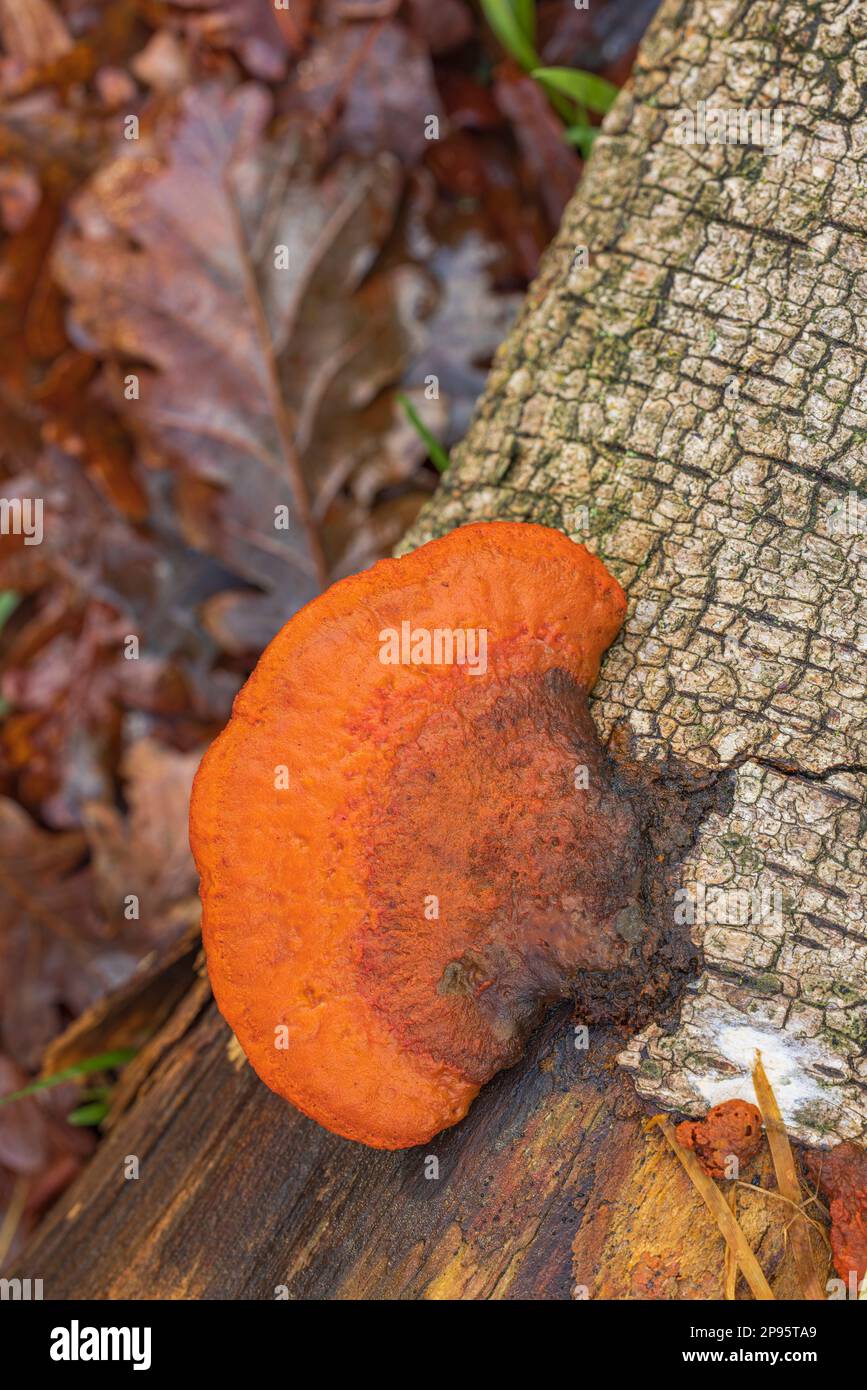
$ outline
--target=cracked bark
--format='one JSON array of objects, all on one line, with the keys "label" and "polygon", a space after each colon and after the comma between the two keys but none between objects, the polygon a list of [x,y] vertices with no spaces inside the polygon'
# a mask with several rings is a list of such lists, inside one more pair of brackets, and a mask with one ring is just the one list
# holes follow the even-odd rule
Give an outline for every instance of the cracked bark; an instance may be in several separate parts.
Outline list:
[{"label": "cracked bark", "polygon": [[[814,1143],[864,1134],[867,1109],[864,871],[864,532],[841,530],[838,507],[862,509],[867,418],[864,384],[865,209],[856,198],[867,150],[863,109],[867,15],[856,3],[665,1],[642,47],[631,91],[621,95],[519,322],[499,354],[473,426],[439,492],[407,539],[406,548],[472,519],[517,518],[557,525],[598,552],[629,590],[630,615],[596,688],[593,712],[604,736],[625,719],[644,759],[670,751],[733,779],[732,811],[707,821],[685,874],[710,885],[784,889],[783,921],[698,929],[706,967],[673,1035],[649,1031],[629,1045],[599,1029],[587,1053],[575,1051],[566,1009],[551,1016],[520,1063],[485,1086],[465,1121],[421,1149],[395,1154],[360,1150],[324,1132],[269,1093],[231,1051],[226,1026],[195,990],[124,1080],[124,1107],[88,1170],[60,1202],[22,1261],[21,1274],[44,1278],[46,1297],[153,1297],[354,1298],[722,1298],[723,1241],[659,1134],[644,1133],[638,1097],[698,1112],[720,1085],[750,1096],[737,1047],[761,1034],[780,1099],[790,1127]],[[704,100],[718,106],[781,106],[785,154],[738,146],[678,147],[670,129],[672,111]],[[779,1203],[739,1188],[739,1216],[778,1297],[797,1293]],[[122,1180],[127,1154],[140,1156],[141,1180]],[[440,1180],[424,1179],[426,1155],[439,1158]],[[766,1154],[754,1177],[774,1188]],[[578,245],[591,251],[586,270],[574,264]]]},{"label": "cracked bark", "polygon": [[[651,1027],[622,1054],[642,1096],[695,1113],[725,1096],[751,1092],[746,1068],[753,1041],[766,1043],[788,1126],[812,1144],[865,1136],[867,1125],[867,918],[865,914],[865,564],[867,427],[865,206],[855,196],[867,168],[864,110],[867,15],[852,3],[792,4],[668,0],[644,43],[630,93],[620,97],[518,324],[498,354],[483,401],[442,487],[404,543],[404,550],[464,522],[506,518],[556,525],[597,553],[628,590],[630,605],[624,633],[607,658],[592,705],[603,736],[625,719],[644,759],[670,750],[707,768],[732,769],[735,801],[730,816],[709,819],[684,879],[719,888],[782,894],[782,921],[769,922],[759,908],[743,925],[695,924],[706,967],[673,1037]],[[773,108],[782,111],[783,139],[779,153],[742,145],[678,145],[671,113],[701,100],[715,108]]]}]

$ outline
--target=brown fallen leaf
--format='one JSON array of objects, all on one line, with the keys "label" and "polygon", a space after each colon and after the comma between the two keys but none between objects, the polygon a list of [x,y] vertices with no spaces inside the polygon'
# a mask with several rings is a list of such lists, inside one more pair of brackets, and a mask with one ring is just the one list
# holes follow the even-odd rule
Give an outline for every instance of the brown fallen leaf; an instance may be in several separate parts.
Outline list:
[{"label": "brown fallen leaf", "polygon": [[576,186],[581,170],[581,161],[565,141],[563,122],[555,113],[545,92],[538,83],[510,62],[498,68],[494,89],[495,98],[500,109],[509,120],[521,153],[528,184],[543,203],[552,231],[557,229],[564,209]]},{"label": "brown fallen leaf", "polygon": [[9,669],[4,671],[0,690],[11,708],[0,732],[0,760],[16,776],[19,795],[29,805],[39,808],[50,825],[60,827],[78,824],[81,804],[88,799],[111,796],[112,749],[119,736],[119,711],[113,700],[123,625],[107,605],[92,603],[74,609],[49,602],[46,608],[34,614],[10,652]]},{"label": "brown fallen leaf", "polygon": [[[341,161],[312,189],[309,150],[295,129],[276,142],[262,139],[270,108],[264,90],[249,84],[229,94],[210,86],[189,91],[134,153],[119,156],[74,203],[77,228],[62,241],[57,260],[58,273],[72,298],[72,329],[80,347],[115,360],[115,400],[153,462],[174,467],[180,479],[175,498],[189,540],[262,592],[277,594],[282,621],[315,592],[323,581],[323,557],[307,501],[318,480],[303,469],[297,434],[308,432],[310,410],[324,399],[336,373],[334,314],[316,319],[316,342],[311,344],[301,305],[320,266],[332,300],[349,300],[360,287],[393,220],[402,181],[393,160],[363,166]],[[358,333],[348,333],[344,320],[339,340],[344,354],[369,352],[373,337],[369,301],[391,303],[397,283],[382,293],[368,285],[357,311]],[[126,401],[122,386],[132,360],[137,364],[140,399]],[[368,371],[355,380],[355,391],[376,389]],[[269,633],[253,630],[246,648],[254,648]],[[379,321],[379,354],[388,344]]]},{"label": "brown fallen leaf", "polygon": [[311,0],[292,0],[291,10],[276,12],[270,0],[169,0],[171,11],[184,15],[184,31],[213,48],[233,51],[250,74],[264,80],[275,81],[286,75],[290,53],[297,53],[301,50],[310,18]]},{"label": "brown fallen leaf", "polygon": [[428,118],[443,119],[443,111],[435,83],[429,52],[417,38],[398,21],[384,19],[373,22],[337,23],[320,33],[293,86],[282,94],[284,109],[314,116],[330,134],[329,151],[332,155],[351,153],[367,157],[383,152],[395,153],[408,168],[418,163],[430,142],[425,132]]},{"label": "brown fallen leaf", "polygon": [[430,375],[438,377],[440,396],[447,406],[448,417],[436,434],[447,447],[460,440],[466,432],[493,355],[505,337],[517,313],[523,296],[515,293],[497,293],[493,271],[497,256],[496,248],[475,229],[458,229],[453,241],[436,247],[429,259],[430,269],[440,289],[435,308],[424,324],[425,335],[421,349],[406,375],[408,384],[421,387]]},{"label": "brown fallen leaf", "polygon": [[3,164],[4,220],[8,233],[0,245],[0,444],[0,462],[16,473],[32,464],[39,450],[39,417],[33,403],[34,357],[48,356],[66,345],[61,323],[46,313],[46,266],[60,217],[60,209],[55,200],[44,196],[39,170],[35,163],[16,156]]},{"label": "brown fallen leaf", "polygon": [[[54,827],[80,825],[84,801],[114,801],[116,760],[129,736],[125,724],[132,712],[146,712],[154,722],[171,721],[171,739],[198,746],[226,719],[240,675],[214,668],[216,645],[196,620],[196,608],[230,581],[226,571],[183,545],[173,530],[171,514],[159,518],[157,535],[151,537],[121,516],[78,461],[51,450],[42,453],[31,470],[6,483],[6,495],[38,496],[44,500],[43,542],[35,547],[5,545],[0,553],[0,589],[16,591],[23,601],[0,634],[0,692],[8,708],[0,730],[0,775],[26,805]],[[126,636],[139,640],[139,660],[125,660]]]},{"label": "brown fallen leaf", "polygon": [[192,61],[187,47],[178,36],[165,28],[156,32],[148,42],[133,58],[130,65],[132,71],[139,80],[154,91],[166,95],[177,94],[192,80]]},{"label": "brown fallen leaf", "polygon": [[501,280],[510,289],[521,288],[536,274],[540,258],[551,237],[548,219],[536,201],[528,197],[513,155],[496,134],[477,136],[471,128],[455,130],[431,145],[425,161],[439,189],[473,209],[484,230],[486,240],[499,246],[498,260],[503,269]]},{"label": "brown fallen leaf", "polygon": [[334,509],[329,523],[328,534],[333,537],[339,559],[335,566],[335,578],[358,572],[372,564],[377,559],[390,553],[406,533],[433,489],[435,481],[431,478],[429,491],[414,490],[380,501],[373,509],[343,497]]},{"label": "brown fallen leaf", "polygon": [[[121,952],[111,946],[92,907],[90,877],[84,862],[87,848],[84,836],[76,831],[51,833],[36,825],[19,805],[7,798],[0,798],[0,1047],[21,1066],[30,1071],[37,1069],[45,1046],[59,1029],[64,1016],[75,1013],[104,991],[113,969],[120,966]],[[135,957],[127,956],[127,969],[132,970]]]},{"label": "brown fallen leaf", "polygon": [[120,930],[125,919],[125,903],[134,896],[138,922],[149,940],[156,945],[168,936],[174,939],[190,921],[198,921],[197,875],[189,848],[187,828],[190,790],[201,752],[181,753],[146,737],[130,746],[121,763],[128,813],[125,817],[114,806],[98,801],[85,806],[84,826],[91,849],[96,892],[105,918]]},{"label": "brown fallen leaf", "polygon": [[73,42],[59,8],[49,0],[0,0],[0,41],[7,57],[22,69],[43,65],[61,57],[72,48]]},{"label": "brown fallen leaf", "polygon": [[433,55],[438,56],[461,46],[473,37],[475,28],[474,15],[465,0],[408,0],[407,11],[410,26],[425,46]]},{"label": "brown fallen leaf", "polygon": [[15,234],[25,230],[39,206],[42,196],[40,184],[34,170],[19,160],[11,160],[0,167],[0,222],[4,231]]},{"label": "brown fallen leaf", "polygon": [[[75,1087],[60,1087],[56,1091],[37,1097],[28,1097],[0,1109],[0,1274],[11,1264],[35,1226],[41,1211],[75,1176],[93,1150],[95,1141],[91,1131],[67,1125],[64,1118],[75,1096]],[[31,1078],[8,1057],[0,1053],[0,1095],[6,1095],[26,1085]]]},{"label": "brown fallen leaf", "polygon": [[[39,1067],[44,1050],[64,1025],[130,979],[139,962],[155,948],[161,950],[198,924],[197,881],[187,842],[187,812],[190,784],[199,755],[178,753],[145,739],[133,747],[125,763],[129,816],[110,806],[96,804],[88,807],[87,836],[78,831],[50,832],[38,827],[18,804],[0,796],[0,1048],[31,1073]],[[138,897],[138,915],[128,915],[132,894]]]},{"label": "brown fallen leaf", "polygon": [[[413,362],[415,374],[443,368],[443,391],[467,414],[483,379],[478,359],[491,354],[507,308],[491,291],[484,244],[475,245],[458,278],[463,310],[454,307],[454,278],[445,264],[445,312],[438,312],[434,279],[409,260],[405,249],[376,264],[394,225],[404,179],[394,158],[341,159],[317,179],[319,146],[295,125],[279,141],[265,138],[267,102],[261,89],[249,85],[229,95],[214,87],[196,90],[156,121],[144,160],[123,154],[76,200],[77,230],[62,240],[57,271],[73,298],[72,325],[79,346],[107,358],[106,386],[152,462],[170,468],[177,479],[173,498],[190,544],[216,557],[251,587],[222,594],[202,611],[207,628],[234,654],[259,650],[311,592],[314,578],[299,551],[299,527],[275,528],[276,509],[286,506],[291,470],[309,499],[307,535],[333,575],[347,571],[346,501],[373,508],[412,486],[425,450],[410,436],[395,396]],[[141,386],[139,400],[127,401],[119,388],[134,363]],[[375,558],[373,537],[389,529],[373,524],[355,553]],[[200,216],[207,219],[213,247],[201,248]],[[282,268],[275,264],[275,247],[285,251]]]},{"label": "brown fallen leaf", "polygon": [[203,952],[198,922],[175,941],[162,948],[151,951],[141,960],[128,980],[87,1009],[50,1043],[44,1054],[41,1071],[43,1075],[55,1074],[89,1058],[126,1048],[137,1054],[165,1023],[189,990],[196,976],[196,964]]}]

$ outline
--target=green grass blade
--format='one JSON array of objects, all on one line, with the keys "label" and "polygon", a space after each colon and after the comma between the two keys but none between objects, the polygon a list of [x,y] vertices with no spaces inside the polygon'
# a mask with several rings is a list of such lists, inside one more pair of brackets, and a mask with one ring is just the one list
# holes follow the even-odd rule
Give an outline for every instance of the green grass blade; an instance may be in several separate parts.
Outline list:
[{"label": "green grass blade", "polygon": [[575,125],[565,129],[564,138],[568,144],[578,147],[584,159],[588,159],[596,138],[600,132],[598,128],[587,125]]},{"label": "green grass blade", "polygon": [[515,17],[522,33],[531,46],[535,46],[536,34],[536,7],[535,0],[513,0],[513,6]]},{"label": "green grass blade", "polygon": [[596,75],[582,70],[557,67],[551,68],[536,68],[530,73],[534,78],[548,88],[568,97],[578,104],[600,114],[605,114],[612,106],[618,94],[618,88],[606,80]]},{"label": "green grass blade", "polygon": [[84,1059],[50,1076],[33,1082],[21,1089],[0,1098],[0,1107],[41,1091],[98,1071],[118,1068],[130,1061],[135,1054],[135,1048],[122,1048]]},{"label": "green grass blade", "polygon": [[101,1100],[79,1106],[67,1115],[67,1122],[72,1125],[81,1127],[98,1125],[107,1116],[109,1106],[106,1102]]},{"label": "green grass blade", "polygon": [[[537,68],[539,61],[533,42],[526,34],[524,28],[527,5],[524,0],[515,0],[515,8],[509,0],[481,0],[482,8],[489,25],[507,52],[526,70]],[[518,17],[518,9],[522,17]]]},{"label": "green grass blade", "polygon": [[12,590],[0,590],[0,632],[9,618],[18,606],[20,601],[20,595],[16,592]]},{"label": "green grass blade", "polygon": [[424,424],[408,397],[404,393],[399,393],[397,398],[402,406],[409,421],[415,429],[428,451],[429,457],[440,473],[444,473],[448,469],[450,461],[448,453]]}]

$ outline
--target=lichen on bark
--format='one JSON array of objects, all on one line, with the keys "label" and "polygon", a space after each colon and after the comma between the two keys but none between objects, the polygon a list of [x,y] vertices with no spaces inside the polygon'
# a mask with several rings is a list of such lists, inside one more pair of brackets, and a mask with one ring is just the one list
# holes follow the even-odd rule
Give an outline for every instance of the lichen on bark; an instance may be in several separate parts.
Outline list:
[{"label": "lichen on bark", "polygon": [[[746,923],[694,923],[705,966],[672,1034],[646,1029],[621,1056],[645,1097],[693,1113],[748,1088],[749,1053],[761,1042],[788,1126],[813,1144],[867,1135],[867,916],[864,903],[867,746],[864,618],[867,444],[867,207],[863,198],[867,153],[867,12],[856,2],[666,0],[643,44],[630,89],[621,94],[516,326],[497,355],[484,397],[441,488],[403,544],[403,551],[464,522],[502,518],[555,525],[596,552],[629,591],[630,615],[596,686],[592,712],[604,737],[625,721],[640,757],[656,761],[669,752],[733,780],[732,810],[708,817],[684,881],[750,892],[759,903],[782,900],[780,913],[758,909]],[[770,108],[782,114],[782,148],[676,142],[674,115],[703,101],[715,108]]]}]

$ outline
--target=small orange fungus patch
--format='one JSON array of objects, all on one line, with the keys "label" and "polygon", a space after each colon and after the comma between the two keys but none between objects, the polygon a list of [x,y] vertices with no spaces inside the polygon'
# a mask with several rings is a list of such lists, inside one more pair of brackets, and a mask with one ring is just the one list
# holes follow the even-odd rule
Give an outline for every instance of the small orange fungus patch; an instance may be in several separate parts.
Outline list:
[{"label": "small orange fungus patch", "polygon": [[807,1166],[811,1176],[830,1204],[832,1253],[836,1272],[848,1285],[854,1273],[857,1288],[867,1279],[867,1150],[851,1142],[844,1142],[830,1151],[812,1151],[807,1158]]},{"label": "small orange fungus patch", "polygon": [[742,1166],[755,1157],[759,1150],[762,1138],[762,1116],[758,1108],[750,1102],[733,1098],[713,1107],[703,1120],[687,1120],[677,1126],[675,1132],[678,1143],[694,1151],[703,1169],[709,1176],[720,1178],[732,1176],[729,1170],[729,1161],[733,1156]]}]

